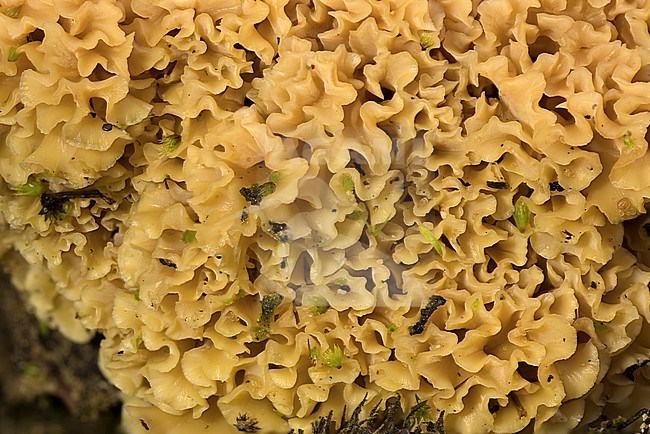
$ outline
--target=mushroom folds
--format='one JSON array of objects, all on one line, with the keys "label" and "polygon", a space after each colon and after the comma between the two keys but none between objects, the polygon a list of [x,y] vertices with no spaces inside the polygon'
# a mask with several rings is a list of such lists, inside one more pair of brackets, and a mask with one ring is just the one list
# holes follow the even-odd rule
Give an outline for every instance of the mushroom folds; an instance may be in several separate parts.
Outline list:
[{"label": "mushroom folds", "polygon": [[450,433],[516,432],[530,425],[538,432],[570,432],[606,414],[631,414],[647,403],[650,392],[650,224],[645,216],[650,191],[648,135],[650,120],[650,3],[619,1],[235,0],[194,2],[21,0],[5,2],[0,20],[0,255],[39,316],[79,342],[101,331],[100,365],[107,378],[125,394],[125,427],[135,434],[146,427],[158,434],[181,422],[188,432],[247,423],[269,433],[309,428],[314,419],[365,403],[366,410],[397,395],[404,410],[423,400]]}]

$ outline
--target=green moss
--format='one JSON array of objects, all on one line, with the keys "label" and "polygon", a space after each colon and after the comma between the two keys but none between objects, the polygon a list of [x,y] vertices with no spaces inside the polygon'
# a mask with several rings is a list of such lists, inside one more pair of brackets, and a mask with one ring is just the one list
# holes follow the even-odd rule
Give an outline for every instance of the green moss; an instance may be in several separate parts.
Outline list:
[{"label": "green moss", "polygon": [[275,293],[270,295],[265,295],[262,299],[261,303],[262,311],[257,321],[257,325],[252,328],[255,341],[260,341],[269,337],[270,327],[273,317],[275,309],[279,306],[283,299],[283,297],[279,294]]},{"label": "green moss", "polygon": [[273,183],[277,185],[279,182],[281,178],[281,173],[277,171],[273,171],[269,176],[269,177],[268,181]]},{"label": "green moss", "polygon": [[258,425],[258,421],[254,418],[245,413],[246,414],[239,414],[236,419],[235,427],[239,432],[252,433],[259,431],[261,429]]},{"label": "green moss", "polygon": [[320,359],[321,355],[320,349],[317,347],[310,347],[309,350],[309,355],[310,361],[313,365],[317,364]]},{"label": "green moss", "polygon": [[40,368],[34,364],[30,363],[28,363],[24,366],[23,371],[23,376],[30,379],[31,380],[38,380],[42,378],[42,374],[43,374]]},{"label": "green moss", "polygon": [[446,300],[440,296],[436,295],[432,295],[429,299],[425,307],[421,309],[420,314],[420,318],[414,325],[409,327],[409,334],[412,335],[420,334],[424,331],[424,327],[430,317],[437,308],[444,305],[446,302]]},{"label": "green moss", "polygon": [[338,369],[342,367],[345,357],[342,350],[339,346],[335,345],[322,353],[321,358],[322,363],[327,366]]},{"label": "green moss", "polygon": [[309,296],[307,300],[308,302],[308,307],[309,311],[313,316],[317,316],[323,314],[329,309],[330,305],[324,297],[320,296]]},{"label": "green moss", "polygon": [[427,401],[422,401],[416,394],[416,404],[409,411],[405,419],[405,424],[409,426],[414,426],[418,425],[423,422],[432,420],[431,413],[431,407],[427,403]]},{"label": "green moss", "polygon": [[435,43],[435,36],[430,32],[423,32],[420,36],[420,45],[423,50],[426,50],[432,47]]},{"label": "green moss", "polygon": [[[366,418],[360,417],[367,399],[367,395],[352,412],[348,419],[345,409],[338,424],[339,429],[335,428],[332,411],[312,422],[311,434],[332,434],[337,433],[344,434],[387,434],[391,433],[410,434],[445,434],[444,425],[444,411],[439,412],[437,420],[433,422],[430,413],[431,409],[425,401],[421,401],[416,397],[417,402],[408,412],[405,418],[400,418],[401,412],[401,399],[399,395],[386,401],[384,411],[380,411],[382,399],[373,407]],[[307,434],[302,430],[290,430],[289,434]]]},{"label": "green moss", "polygon": [[636,148],[636,146],[635,142],[630,133],[623,135],[623,143],[626,149],[632,150]]},{"label": "green moss", "polygon": [[39,332],[41,336],[46,337],[50,334],[51,330],[50,326],[46,322],[40,321],[38,327],[39,325]]},{"label": "green moss", "polygon": [[650,410],[646,408],[642,408],[628,418],[621,416],[617,416],[617,417],[600,421],[598,425],[589,427],[589,434],[615,434],[622,433],[625,428],[631,425],[641,418],[642,423],[637,432],[641,434],[648,434],[650,430],[649,424],[650,420]]},{"label": "green moss", "polygon": [[243,187],[240,189],[240,193],[245,199],[248,202],[252,205],[260,205],[263,198],[271,194],[275,191],[276,187],[275,183],[269,181],[261,185],[256,183],[253,184],[249,187]]},{"label": "green moss", "polygon": [[46,219],[55,220],[60,220],[66,217],[69,213],[70,201],[73,199],[83,199],[100,198],[109,204],[113,204],[115,202],[110,197],[106,196],[96,189],[84,190],[64,191],[55,193],[45,193],[41,194],[40,202],[42,207],[38,215],[43,215]]}]

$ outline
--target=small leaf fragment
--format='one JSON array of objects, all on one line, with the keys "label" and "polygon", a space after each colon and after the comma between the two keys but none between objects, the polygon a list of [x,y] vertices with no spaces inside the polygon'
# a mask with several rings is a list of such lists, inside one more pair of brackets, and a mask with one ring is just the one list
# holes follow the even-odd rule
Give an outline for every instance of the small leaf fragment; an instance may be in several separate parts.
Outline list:
[{"label": "small leaf fragment", "polygon": [[10,7],[3,9],[2,14],[12,19],[16,19],[19,15],[20,9],[19,7]]},{"label": "small leaf fragment", "polygon": [[601,333],[605,333],[609,332],[609,328],[605,322],[593,319],[592,320],[595,331]]},{"label": "small leaf fragment", "polygon": [[182,234],[182,240],[185,244],[189,244],[195,241],[196,241],[196,233],[198,233],[194,230],[185,230]]},{"label": "small leaf fragment", "polygon": [[25,184],[15,187],[14,190],[17,195],[26,196],[40,196],[44,192],[44,188],[42,184],[42,180],[37,178],[31,175],[28,180]]},{"label": "small leaf fragment", "polygon": [[239,289],[237,293],[232,297],[225,302],[226,307],[227,306],[231,305],[237,301],[238,300],[242,298],[246,295],[246,293],[243,289]]},{"label": "small leaf fragment", "polygon": [[419,225],[420,232],[427,242],[433,246],[435,250],[439,255],[443,255],[443,250],[442,246],[439,241],[431,231],[425,227],[421,225]]},{"label": "small leaf fragment", "polygon": [[269,176],[269,182],[276,184],[278,184],[281,178],[281,173],[278,171],[273,171]]},{"label": "small leaf fragment", "polygon": [[368,233],[373,236],[378,236],[382,231],[385,226],[388,222],[388,219],[387,221],[375,225],[371,225],[367,223],[366,224],[368,228]]},{"label": "small leaf fragment", "polygon": [[164,155],[168,155],[174,152],[179,146],[181,142],[180,136],[175,134],[171,134],[163,136],[161,141],[162,147],[161,153]]},{"label": "small leaf fragment", "polygon": [[516,226],[520,232],[524,232],[527,228],[529,224],[532,214],[524,200],[520,197],[517,201],[514,208],[513,216]]},{"label": "small leaf fragment", "polygon": [[363,217],[364,213],[364,212],[359,210],[355,210],[347,216],[348,219],[353,220],[358,220]]},{"label": "small leaf fragment", "polygon": [[20,56],[21,53],[19,52],[17,47],[13,46],[9,48],[7,59],[10,62],[16,62]]},{"label": "small leaf fragment", "polygon": [[348,175],[344,175],[342,178],[342,187],[345,192],[351,195],[354,191],[354,187],[355,188],[353,179]]}]

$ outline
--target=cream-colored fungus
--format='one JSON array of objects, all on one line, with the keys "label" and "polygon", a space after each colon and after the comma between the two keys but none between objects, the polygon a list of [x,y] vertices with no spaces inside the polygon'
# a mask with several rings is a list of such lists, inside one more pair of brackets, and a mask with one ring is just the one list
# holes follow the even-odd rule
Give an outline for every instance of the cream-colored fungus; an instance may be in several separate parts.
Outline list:
[{"label": "cream-colored fungus", "polygon": [[208,0],[119,1],[9,0],[0,2],[0,250],[18,288],[25,291],[38,316],[78,342],[101,332],[100,367],[125,396],[125,426],[129,432],[228,432],[241,414],[254,414],[263,433],[286,433],[334,410],[336,417],[368,396],[367,408],[398,393],[405,409],[424,399],[449,433],[568,432],[606,415],[628,414],[650,404],[650,367],[630,368],[650,359],[650,226],[644,216],[650,193],[648,126],[650,122],[650,2],[579,0]]}]

